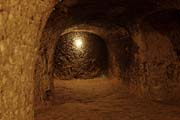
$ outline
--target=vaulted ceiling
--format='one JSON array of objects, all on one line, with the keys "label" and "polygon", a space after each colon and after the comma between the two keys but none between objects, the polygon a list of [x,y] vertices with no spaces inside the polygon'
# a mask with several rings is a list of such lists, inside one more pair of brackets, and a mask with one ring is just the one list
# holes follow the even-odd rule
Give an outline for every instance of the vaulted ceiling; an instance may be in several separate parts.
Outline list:
[{"label": "vaulted ceiling", "polygon": [[131,21],[135,18],[138,18],[150,13],[164,9],[175,8],[180,8],[180,0],[65,0],[60,3],[67,7],[68,10],[72,17],[73,17],[78,21],[95,21],[99,20],[104,21],[110,21],[117,24],[117,22],[120,24],[130,21]]}]

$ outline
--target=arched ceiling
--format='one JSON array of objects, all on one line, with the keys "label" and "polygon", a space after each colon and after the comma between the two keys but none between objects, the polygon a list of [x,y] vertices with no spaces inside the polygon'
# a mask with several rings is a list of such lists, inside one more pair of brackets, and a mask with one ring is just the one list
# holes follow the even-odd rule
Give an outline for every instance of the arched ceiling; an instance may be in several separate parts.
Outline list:
[{"label": "arched ceiling", "polygon": [[121,24],[134,19],[134,18],[138,18],[150,13],[163,9],[176,8],[180,8],[180,0],[65,0],[60,3],[67,8],[72,17],[73,17],[77,20],[75,21],[98,21],[98,20],[102,21],[106,21],[117,24],[117,22]]}]

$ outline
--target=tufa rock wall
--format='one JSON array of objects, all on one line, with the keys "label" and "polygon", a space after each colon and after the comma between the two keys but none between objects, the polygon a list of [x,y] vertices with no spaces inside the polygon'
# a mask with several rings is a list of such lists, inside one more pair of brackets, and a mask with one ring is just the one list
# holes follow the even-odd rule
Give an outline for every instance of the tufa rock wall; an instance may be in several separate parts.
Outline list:
[{"label": "tufa rock wall", "polygon": [[128,84],[131,89],[131,91],[140,96],[145,96],[149,99],[157,101],[165,102],[170,103],[175,103],[179,102],[180,98],[179,92],[180,90],[180,71],[179,52],[180,32],[179,34],[180,29],[179,25],[180,15],[177,11],[159,11],[161,12],[154,13],[148,16],[139,22],[138,28],[134,32],[132,37],[139,47],[138,53],[137,57],[138,59],[132,68],[128,72],[124,77],[125,80],[127,80]]},{"label": "tufa rock wall", "polygon": [[33,78],[35,59],[37,56],[37,49],[39,46],[39,41],[41,34],[43,28],[47,18],[53,7],[56,1],[48,0],[43,1],[37,0],[33,0],[29,1],[25,0],[6,0],[0,2],[0,61],[0,120],[33,120],[33,100],[34,92],[33,94],[34,86],[34,82]]}]

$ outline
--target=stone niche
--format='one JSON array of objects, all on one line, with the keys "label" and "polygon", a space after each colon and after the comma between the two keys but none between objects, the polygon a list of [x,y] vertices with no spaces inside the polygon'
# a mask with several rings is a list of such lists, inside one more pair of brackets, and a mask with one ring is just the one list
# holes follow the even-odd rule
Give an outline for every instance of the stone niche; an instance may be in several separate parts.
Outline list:
[{"label": "stone niche", "polygon": [[106,44],[103,39],[102,39],[98,36],[92,33],[84,32],[71,32],[66,34],[65,34],[60,37],[56,45],[54,56],[54,74],[55,78],[67,80],[70,79],[89,79],[97,77],[102,77],[107,75],[108,61],[108,54]]}]

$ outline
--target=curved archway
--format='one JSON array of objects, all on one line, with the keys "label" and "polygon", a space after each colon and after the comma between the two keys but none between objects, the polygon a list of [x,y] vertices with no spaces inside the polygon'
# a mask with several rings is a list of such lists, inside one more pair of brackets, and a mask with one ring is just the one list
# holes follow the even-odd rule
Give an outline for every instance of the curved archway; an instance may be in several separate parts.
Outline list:
[{"label": "curved archway", "polygon": [[102,39],[98,36],[94,34],[86,32],[72,32],[65,34],[60,37],[56,45],[54,56],[54,75],[55,75],[57,79],[88,79],[96,77],[106,76],[107,72],[108,62],[108,56],[106,44],[103,39]]}]

